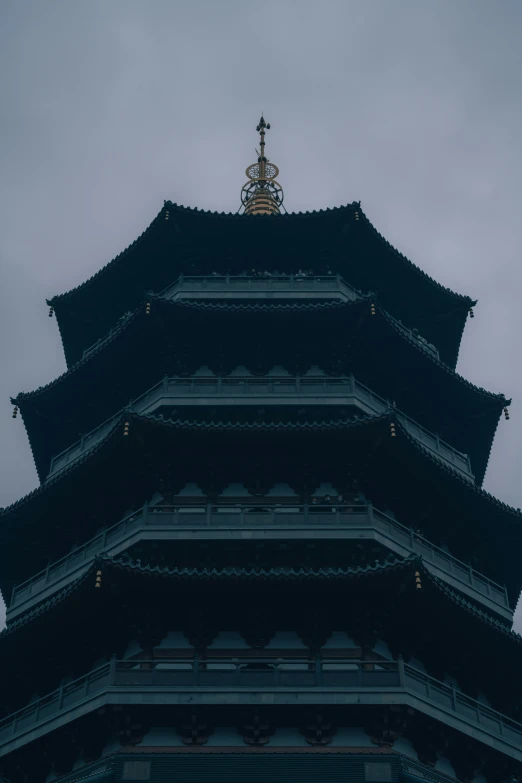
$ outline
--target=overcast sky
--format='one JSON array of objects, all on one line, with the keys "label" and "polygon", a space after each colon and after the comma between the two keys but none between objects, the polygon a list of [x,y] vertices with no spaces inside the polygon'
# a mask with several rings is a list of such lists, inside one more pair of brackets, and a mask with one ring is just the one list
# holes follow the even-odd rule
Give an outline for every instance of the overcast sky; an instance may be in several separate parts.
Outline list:
[{"label": "overcast sky", "polygon": [[272,127],[267,136],[267,154],[278,166],[289,212],[340,206],[357,199],[378,230],[399,250],[444,285],[480,300],[466,329],[457,370],[474,383],[513,398],[510,422],[500,422],[484,487],[512,506],[522,506],[521,270],[522,8],[521,0],[264,0],[0,0],[0,349],[2,372],[0,378],[0,506],[8,505],[38,485],[22,420],[12,420],[9,396],[44,385],[66,369],[55,319],[48,319],[45,298],[79,285],[133,241],[153,219],[166,199],[204,209],[236,212],[246,166],[255,160],[256,126],[262,109]]}]

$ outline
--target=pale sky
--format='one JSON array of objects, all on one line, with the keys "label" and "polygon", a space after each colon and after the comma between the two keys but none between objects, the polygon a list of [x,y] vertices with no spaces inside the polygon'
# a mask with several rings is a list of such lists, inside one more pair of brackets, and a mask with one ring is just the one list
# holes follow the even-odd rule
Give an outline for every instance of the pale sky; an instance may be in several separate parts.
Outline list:
[{"label": "pale sky", "polygon": [[0,352],[0,506],[9,505],[38,484],[21,418],[12,420],[9,397],[47,383],[66,369],[56,321],[47,317],[46,298],[80,284],[138,237],[167,199],[190,207],[236,212],[246,166],[255,160],[256,126],[262,109],[272,128],[267,136],[267,154],[278,166],[289,212],[334,207],[359,199],[370,220],[395,247],[442,284],[479,300],[462,342],[458,371],[474,383],[513,398],[510,422],[500,422],[484,487],[503,501],[522,507],[522,372],[519,346],[522,329],[520,248],[522,244],[520,181],[522,125],[520,78],[522,71],[522,3],[518,0],[264,0],[3,0],[0,4]]}]

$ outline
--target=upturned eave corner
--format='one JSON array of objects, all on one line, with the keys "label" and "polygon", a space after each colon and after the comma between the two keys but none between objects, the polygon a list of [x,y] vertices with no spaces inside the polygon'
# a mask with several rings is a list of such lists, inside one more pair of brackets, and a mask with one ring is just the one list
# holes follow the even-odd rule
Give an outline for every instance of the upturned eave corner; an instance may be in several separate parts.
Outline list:
[{"label": "upturned eave corner", "polygon": [[413,270],[418,275],[423,278],[436,288],[448,295],[456,301],[461,303],[466,312],[477,304],[477,300],[473,300],[469,295],[459,293],[440,283],[423,270],[388,241],[378,230],[360,206],[359,209],[359,219],[367,226],[370,231],[379,241],[386,248],[405,265]]}]

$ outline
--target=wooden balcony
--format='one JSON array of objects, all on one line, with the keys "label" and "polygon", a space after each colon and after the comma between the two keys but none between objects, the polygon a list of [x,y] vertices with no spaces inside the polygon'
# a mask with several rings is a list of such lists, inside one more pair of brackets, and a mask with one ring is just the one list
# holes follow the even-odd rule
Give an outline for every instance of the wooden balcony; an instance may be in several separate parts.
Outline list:
[{"label": "wooden balcony", "polygon": [[290,540],[373,541],[399,556],[420,555],[428,570],[451,587],[509,624],[514,619],[506,589],[430,542],[412,529],[404,526],[388,515],[368,505],[335,504],[328,506],[288,503],[275,505],[257,500],[249,504],[145,506],[105,530],[28,580],[14,587],[6,616],[9,623],[65,587],[84,573],[101,552],[114,557],[142,541],[286,541]]},{"label": "wooden balcony", "polygon": [[116,659],[61,687],[55,691],[0,721],[0,758],[5,755],[108,704],[157,708],[184,705],[300,705],[367,705],[372,706],[405,705],[522,763],[522,725],[469,697],[452,687],[427,675],[402,661],[335,660],[291,658],[234,658],[206,659],[203,663],[196,658],[144,661]]},{"label": "wooden balcony", "polygon": [[266,273],[249,276],[214,275],[206,276],[189,276],[181,275],[178,280],[163,290],[160,295],[171,300],[213,300],[222,298],[233,300],[292,299],[354,301],[363,297],[362,292],[352,287],[339,275],[328,275],[324,276],[308,274],[276,275]]},{"label": "wooden balcony", "polygon": [[[159,296],[172,301],[220,301],[244,303],[265,303],[273,301],[289,302],[302,301],[334,301],[343,302],[354,301],[364,298],[362,292],[348,284],[340,275],[283,275],[262,274],[254,276],[211,275],[202,277],[181,275],[177,280],[162,291]],[[414,329],[410,329],[388,313],[387,316],[402,333],[435,358],[439,358],[438,350]],[[84,350],[82,358],[86,357],[97,347],[112,335],[113,328],[108,333]]]},{"label": "wooden balcony", "polygon": [[[225,407],[250,406],[267,407],[324,406],[325,416],[331,417],[333,407],[350,406],[362,414],[378,416],[392,410],[408,433],[433,456],[442,461],[470,482],[474,482],[469,456],[458,451],[402,412],[392,407],[389,401],[377,395],[351,376],[337,377],[268,377],[238,376],[221,378],[200,376],[189,378],[167,377],[131,403],[127,409],[145,415],[152,415],[169,406],[204,407]],[[110,431],[123,412],[122,410],[65,450],[52,458],[49,476],[53,476],[99,443]]]}]

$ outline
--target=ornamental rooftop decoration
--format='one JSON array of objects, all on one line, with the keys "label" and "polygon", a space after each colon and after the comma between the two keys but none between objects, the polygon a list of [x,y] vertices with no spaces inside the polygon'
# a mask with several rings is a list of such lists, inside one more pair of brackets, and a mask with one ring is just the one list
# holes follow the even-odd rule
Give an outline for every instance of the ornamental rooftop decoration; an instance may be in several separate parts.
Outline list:
[{"label": "ornamental rooftop decoration", "polygon": [[499,783],[522,776],[522,638],[510,629],[522,583],[522,515],[482,489],[496,428],[509,417],[507,397],[474,386],[455,371],[461,336],[475,301],[441,286],[388,244],[356,203],[306,215],[284,213],[277,169],[265,156],[266,121],[261,116],[259,161],[248,168],[241,215],[211,214],[167,202],[139,239],[85,283],[48,301],[61,333],[68,370],[44,387],[13,397],[13,419],[25,426],[40,481],[39,487],[0,513],[0,590],[7,604],[7,627],[0,635],[0,781],[10,783],[148,783],[235,783],[298,780],[302,783]]},{"label": "ornamental rooftop decoration", "polygon": [[246,170],[246,174],[249,180],[243,187],[241,193],[241,199],[246,215],[275,215],[280,213],[280,209],[283,203],[284,196],[282,188],[276,180],[279,171],[278,167],[269,161],[265,154],[265,132],[270,129],[270,124],[266,123],[262,115],[256,130],[260,135],[260,150],[257,163],[250,165]]}]

